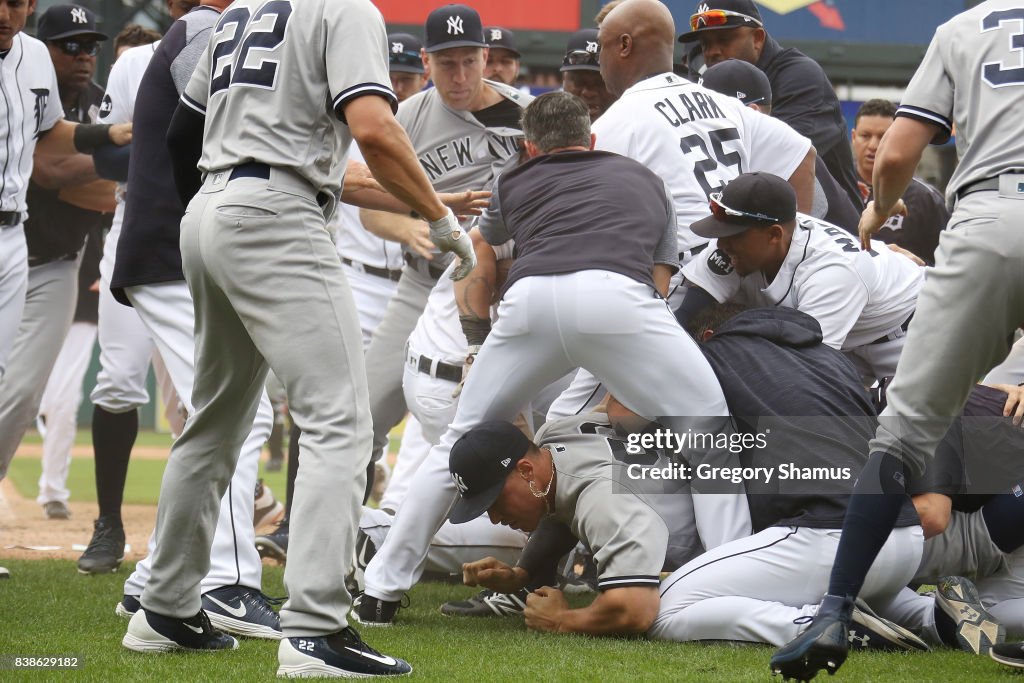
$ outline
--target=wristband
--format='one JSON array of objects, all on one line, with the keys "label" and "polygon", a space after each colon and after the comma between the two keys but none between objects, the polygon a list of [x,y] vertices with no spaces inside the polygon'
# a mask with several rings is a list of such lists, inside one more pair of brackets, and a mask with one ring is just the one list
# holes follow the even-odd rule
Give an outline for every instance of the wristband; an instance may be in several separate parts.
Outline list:
[{"label": "wristband", "polygon": [[73,135],[73,143],[76,151],[86,154],[91,154],[99,147],[112,143],[109,136],[110,124],[78,124],[75,128]]},{"label": "wristband", "polygon": [[490,319],[481,319],[474,315],[460,315],[459,320],[464,334],[469,345],[478,347],[482,346],[491,330],[491,323]]}]

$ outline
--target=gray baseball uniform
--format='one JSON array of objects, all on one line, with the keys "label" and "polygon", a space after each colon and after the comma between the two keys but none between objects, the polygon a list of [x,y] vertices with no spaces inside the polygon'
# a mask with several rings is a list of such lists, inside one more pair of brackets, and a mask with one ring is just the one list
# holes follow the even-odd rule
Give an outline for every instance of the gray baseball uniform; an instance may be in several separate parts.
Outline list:
[{"label": "gray baseball uniform", "polygon": [[959,414],[975,381],[1003,359],[1008,351],[1007,340],[1021,322],[1020,311],[1024,309],[1024,234],[1018,221],[1024,199],[1024,127],[1019,113],[1024,105],[1024,67],[1019,66],[1024,4],[1017,0],[989,0],[940,25],[896,115],[938,126],[937,141],[947,140],[955,123],[959,164],[947,188],[947,199],[956,202],[950,225],[940,238],[935,267],[926,278],[907,337],[903,357],[914,361],[902,363],[888,392],[888,403],[871,451],[899,453],[917,474],[923,471],[954,416]]},{"label": "gray baseball uniform", "polygon": [[195,302],[196,382],[192,396],[195,411],[173,450],[163,481],[151,578],[140,600],[146,610],[183,619],[196,614],[200,605],[199,583],[209,567],[209,548],[221,498],[255,414],[269,365],[287,388],[292,416],[303,432],[286,579],[289,599],[280,612],[285,637],[325,635],[343,630],[350,598],[344,587],[344,572],[353,547],[371,442],[371,428],[359,326],[352,298],[326,224],[341,186],[351,134],[340,115],[347,101],[374,94],[395,102],[389,84],[385,26],[379,12],[367,0],[238,0],[221,15],[209,46],[182,97],[182,103],[206,115],[203,152],[199,167],[207,176],[181,224],[182,266]]},{"label": "gray baseball uniform", "polygon": [[[449,192],[490,188],[497,176],[518,161],[518,142],[522,132],[505,120],[490,122],[486,113],[455,110],[447,106],[434,88],[411,97],[400,105],[396,117],[406,130],[421,163],[436,191]],[[429,294],[449,259],[436,256],[432,262],[407,253],[407,262],[397,288],[367,350],[366,363],[374,431],[373,459],[378,461],[388,446],[388,433],[405,416],[407,409],[402,388],[405,345],[426,305]],[[532,99],[530,95],[493,81],[485,82],[504,97],[506,102],[525,108]]]}]

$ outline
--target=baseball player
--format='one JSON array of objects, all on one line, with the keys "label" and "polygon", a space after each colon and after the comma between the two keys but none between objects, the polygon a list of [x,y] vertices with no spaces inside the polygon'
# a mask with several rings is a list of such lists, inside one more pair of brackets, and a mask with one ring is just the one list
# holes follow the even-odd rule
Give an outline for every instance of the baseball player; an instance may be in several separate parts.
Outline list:
[{"label": "baseball player", "polygon": [[[672,194],[678,221],[678,243],[681,264],[703,250],[708,240],[689,231],[689,224],[708,215],[708,195],[744,171],[761,169],[787,179],[795,186],[801,210],[810,210],[813,199],[815,153],[809,141],[781,122],[749,110],[734,99],[721,96],[671,73],[675,33],[672,16],[664,4],[653,0],[627,0],[606,15],[599,28],[600,70],[609,92],[620,97],[595,124],[596,149],[619,153],[642,163],[665,181]],[[568,390],[552,406],[549,417],[577,414],[601,399],[603,391],[591,375],[582,370]],[[682,301],[681,273],[671,283],[669,301],[674,309]]]},{"label": "baseball player", "polygon": [[596,121],[618,98],[609,92],[600,73],[597,29],[587,28],[576,32],[570,35],[561,67],[563,89],[583,100],[588,106],[592,122]]},{"label": "baseball player", "polygon": [[[176,21],[155,50],[140,80],[133,115],[134,131],[123,220],[110,285],[113,296],[121,303],[131,305],[163,358],[176,392],[188,414],[193,413],[192,388],[195,380],[194,305],[181,269],[179,227],[184,210],[176,193],[166,191],[174,180],[165,137],[175,105],[210,38],[214,25],[227,2],[208,0],[203,6]],[[210,568],[201,581],[204,609],[215,626],[233,634],[272,639],[281,637],[279,620],[260,591],[262,566],[254,545],[253,509],[259,456],[271,429],[272,415],[268,398],[264,394],[223,499],[210,552]],[[148,553],[126,581],[117,613],[128,618],[138,609],[139,598],[148,582],[156,538],[151,536]]]},{"label": "baseball player", "polygon": [[[40,153],[36,156],[26,200],[31,215],[24,225],[29,267],[23,313],[19,322],[17,338],[9,356],[10,367],[0,380],[0,478],[4,474],[27,429],[34,423],[46,383],[73,320],[77,291],[77,278],[82,248],[88,231],[108,225],[113,204],[113,183],[98,180],[91,156],[85,155],[53,157]],[[89,124],[95,122],[103,90],[92,80],[99,43],[108,36],[98,31],[95,16],[88,9],[75,5],[55,5],[40,16],[38,36],[46,42],[48,57],[55,69],[59,89],[53,96],[60,100],[70,121]]]},{"label": "baseball player", "polygon": [[[357,140],[372,172],[382,185],[430,222],[432,242],[462,257],[454,275],[463,277],[473,264],[469,242],[452,214],[435,195],[392,111],[396,101],[387,81],[386,33],[380,13],[366,0],[313,1],[293,4],[284,0],[237,0],[220,18],[172,120],[168,135],[178,191],[186,195],[197,183],[196,161],[204,177],[181,225],[182,266],[195,303],[196,383],[191,397],[195,409],[173,449],[162,485],[152,574],[122,643],[131,649],[150,652],[177,649],[219,650],[237,648],[237,641],[213,628],[201,606],[200,581],[207,570],[216,512],[262,394],[268,365],[287,387],[291,415],[303,431],[293,517],[295,532],[284,579],[290,596],[280,612],[284,637],[278,651],[280,676],[392,675],[410,672],[409,664],[371,650],[345,622],[348,601],[343,572],[351,555],[371,441],[366,383],[356,316],[337,253],[325,227],[340,191],[348,146]],[[248,51],[254,36],[261,36],[262,67],[253,66]],[[327,59],[325,55],[358,54],[358,59]]]},{"label": "baseball player", "polygon": [[[658,611],[658,584],[661,571],[675,569],[704,551],[695,531],[693,503],[688,482],[678,479],[633,481],[626,475],[634,461],[665,469],[671,466],[670,459],[656,450],[627,454],[626,444],[602,413],[588,413],[548,423],[538,432],[533,443],[511,423],[487,420],[466,432],[452,446],[448,469],[459,495],[450,515],[452,524],[475,523],[485,512],[491,523],[536,533],[537,539],[550,534],[554,525],[568,527],[574,545],[577,538],[592,550],[597,564],[598,597],[586,608],[569,609],[560,590],[540,586],[529,596],[525,613],[527,627],[535,630],[603,635],[637,634],[646,632]],[[463,579],[469,585],[484,585],[507,594],[520,590],[537,580],[540,570],[526,555],[515,569],[494,556],[465,565]]]},{"label": "baseball player", "polygon": [[861,251],[851,235],[842,229],[797,213],[794,193],[788,183],[768,173],[750,173],[739,176],[711,198],[712,216],[692,224],[691,230],[712,240],[705,253],[683,267],[690,290],[678,316],[684,319],[694,308],[688,299],[708,294],[719,302],[733,301],[752,306],[778,306],[795,308],[814,317],[821,326],[825,344],[847,354],[865,378],[876,380],[894,376],[925,271],[908,258],[890,250],[882,242],[873,242],[871,252]]},{"label": "baseball player", "polygon": [[[527,94],[482,77],[488,54],[482,23],[476,10],[464,5],[446,5],[432,11],[427,19],[424,61],[435,87],[410,98],[400,105],[397,118],[406,131],[435,190],[452,193],[469,189],[488,189],[498,175],[519,162],[521,138],[519,123],[522,110],[532,98]],[[366,363],[374,431],[374,462],[380,459],[387,448],[389,432],[407,413],[401,384],[406,342],[423,310],[430,292],[447,265],[446,257],[422,246],[420,239],[400,236],[396,239],[416,247],[404,250],[406,263],[395,293],[367,351]],[[380,236],[422,231],[422,221],[407,217],[363,211],[363,224]]]},{"label": "baseball player", "polygon": [[[729,59],[720,62],[704,71],[699,83],[704,87],[729,96],[734,96],[746,105],[766,115],[771,115],[772,97],[771,85],[766,75],[754,65],[738,59]],[[843,228],[852,234],[856,233],[857,225],[859,221],[860,207],[853,204],[845,191],[832,176],[822,157],[815,157],[815,191],[811,215]]]},{"label": "baseball player", "polygon": [[[945,228],[950,216],[943,197],[935,188],[915,176],[910,182],[902,198],[907,208],[906,215],[896,215],[889,219],[878,232],[875,238],[888,244],[896,244],[914,253],[928,265],[935,265],[934,253],[941,233]],[[858,109],[851,134],[852,147],[861,190],[866,202],[872,199],[871,184],[875,158],[881,138],[892,124],[897,107],[889,100],[873,99],[867,101]]]},{"label": "baseball player", "polygon": [[[1024,8],[1018,0],[988,0],[940,26],[897,111],[897,119],[884,137],[876,156],[872,184],[875,198],[865,209],[859,231],[865,247],[871,235],[902,208],[901,198],[926,145],[947,140],[955,124],[960,162],[947,188],[947,200],[955,203],[949,229],[941,234],[935,265],[923,285],[905,346],[905,359],[888,390],[888,403],[870,447],[870,457],[852,496],[826,597],[812,626],[773,656],[771,666],[785,675],[808,678],[824,667],[834,672],[845,660],[848,606],[860,591],[865,574],[892,527],[904,494],[906,481],[920,475],[954,416],[959,413],[976,379],[1006,357],[1009,335],[1018,327],[1024,299],[1021,265],[1024,252],[1020,231],[1011,221],[1024,197],[1024,175],[1017,173],[1024,161],[1024,141],[1015,112],[1024,104],[1024,76],[1012,64],[1014,43]],[[1020,655],[1020,643],[994,646],[994,657]]]},{"label": "baseball player", "polygon": [[[511,419],[540,389],[575,367],[590,367],[624,403],[640,414],[666,416],[673,429],[692,416],[706,428],[723,429],[726,411],[712,375],[692,343],[673,320],[662,300],[677,264],[676,217],[664,183],[641,164],[616,154],[592,151],[588,108],[571,94],[556,92],[539,97],[525,110],[523,124],[530,161],[498,178],[491,205],[480,219],[480,232],[495,246],[514,238],[518,256],[506,281],[497,322],[484,343],[465,384],[451,425],[417,471],[416,485],[398,513],[392,533],[366,569],[366,591],[359,602],[358,619],[366,624],[391,622],[403,593],[416,582],[429,542],[454,502],[455,490],[447,471],[447,456],[458,437],[484,420]],[[736,496],[703,495],[697,515],[698,529],[709,548],[744,534],[749,524],[745,504]],[[651,357],[669,359],[665,366],[648,363]],[[628,210],[617,198],[633,197]]]},{"label": "baseball player", "polygon": [[521,54],[517,48],[515,34],[511,31],[499,26],[489,26],[484,28],[484,34],[488,52],[483,78],[510,86],[515,87],[520,71]]}]

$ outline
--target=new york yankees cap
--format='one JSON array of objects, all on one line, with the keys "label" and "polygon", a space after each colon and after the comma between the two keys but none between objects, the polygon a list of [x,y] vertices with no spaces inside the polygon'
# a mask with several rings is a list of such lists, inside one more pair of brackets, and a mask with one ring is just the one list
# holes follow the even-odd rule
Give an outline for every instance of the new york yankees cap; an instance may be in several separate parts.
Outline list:
[{"label": "new york yankees cap", "polygon": [[73,4],[60,4],[49,7],[39,18],[37,26],[37,39],[44,41],[54,40],[76,36],[89,36],[97,40],[107,40],[109,36],[97,30],[97,22],[95,14],[87,8]]},{"label": "new york yankees cap", "polygon": [[522,431],[510,423],[502,421],[488,421],[480,424],[467,432],[455,442],[450,453],[449,470],[461,496],[451,511],[449,519],[454,524],[464,523],[477,518],[492,506],[503,490],[508,474],[514,470],[518,461],[529,451],[532,444]]},{"label": "new york yankees cap", "polygon": [[505,49],[513,53],[518,59],[522,56],[516,45],[516,40],[514,32],[499,26],[489,26],[484,29],[485,39],[489,48]]},{"label": "new york yankees cap", "polygon": [[756,66],[745,61],[736,59],[728,59],[708,68],[701,77],[700,84],[707,89],[739,99],[744,105],[755,104],[765,106],[771,105],[772,99],[771,85],[767,76]]},{"label": "new york yankees cap", "polygon": [[598,30],[594,28],[587,28],[574,32],[569,38],[560,72],[580,70],[600,71],[599,60],[599,53]]},{"label": "new york yankees cap", "polygon": [[710,196],[711,216],[692,223],[690,227],[695,234],[709,239],[727,237],[739,234],[753,227],[787,223],[794,220],[796,215],[796,197],[794,189],[786,180],[772,174],[763,172],[743,173],[727,184],[721,192],[713,192]]},{"label": "new york yankees cap", "polygon": [[[714,30],[729,29],[745,26],[753,28],[763,28],[763,21],[759,11],[753,0],[701,0],[690,19],[690,31],[679,36],[678,41],[682,43],[696,41],[701,32]],[[700,17],[706,13],[712,13],[716,11],[725,12],[724,16],[720,18],[709,15],[707,21]]]},{"label": "new york yankees cap", "polygon": [[429,53],[457,47],[488,47],[484,37],[483,26],[479,15],[475,9],[462,4],[449,4],[433,10],[428,16],[426,22],[426,42],[425,51]]},{"label": "new york yankees cap", "polygon": [[425,73],[421,52],[423,45],[419,38],[409,33],[390,33],[387,37],[388,42],[389,66],[389,71],[421,74]]}]

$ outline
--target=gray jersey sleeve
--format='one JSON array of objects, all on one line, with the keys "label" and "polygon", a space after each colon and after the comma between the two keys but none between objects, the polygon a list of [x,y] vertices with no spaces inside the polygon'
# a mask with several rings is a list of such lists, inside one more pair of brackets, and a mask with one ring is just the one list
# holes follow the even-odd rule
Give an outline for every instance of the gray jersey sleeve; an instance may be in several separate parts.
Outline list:
[{"label": "gray jersey sleeve", "polygon": [[332,106],[342,121],[344,107],[349,101],[365,95],[377,95],[389,100],[393,110],[397,110],[397,100],[390,86],[389,67],[385,24],[379,10],[368,0],[357,0],[350,3],[325,2],[323,20],[327,35],[326,46],[328,80]]},{"label": "gray jersey sleeve", "polygon": [[910,117],[942,128],[933,139],[934,143],[940,144],[948,140],[952,132],[953,94],[953,84],[945,65],[939,39],[939,33],[936,33],[920,65],[908,86],[900,106],[898,115]]},{"label": "gray jersey sleeve", "polygon": [[212,67],[210,50],[207,45],[197,63],[181,97],[182,103],[205,116],[209,95],[209,85]]},{"label": "gray jersey sleeve", "polygon": [[665,227],[662,239],[657,246],[654,253],[654,263],[672,266],[674,270],[679,270],[680,266],[677,242],[678,225],[674,202],[670,189],[665,185],[665,193],[666,209],[668,216],[668,221]]},{"label": "gray jersey sleeve", "polygon": [[667,527],[657,512],[633,494],[612,494],[610,482],[599,480],[579,495],[575,517],[578,522],[579,535],[593,552],[597,567],[599,590],[635,586],[658,587],[669,539]]},{"label": "gray jersey sleeve", "polygon": [[187,26],[186,43],[180,53],[175,57],[170,66],[170,72],[174,83],[179,95],[183,93],[209,42],[214,22],[210,22],[209,24],[194,28],[191,23]]},{"label": "gray jersey sleeve", "polygon": [[481,233],[487,242],[493,246],[499,246],[513,238],[504,221],[501,211],[498,189],[498,180],[495,180],[492,190],[492,194],[488,208],[484,211],[479,220],[478,225]]}]

